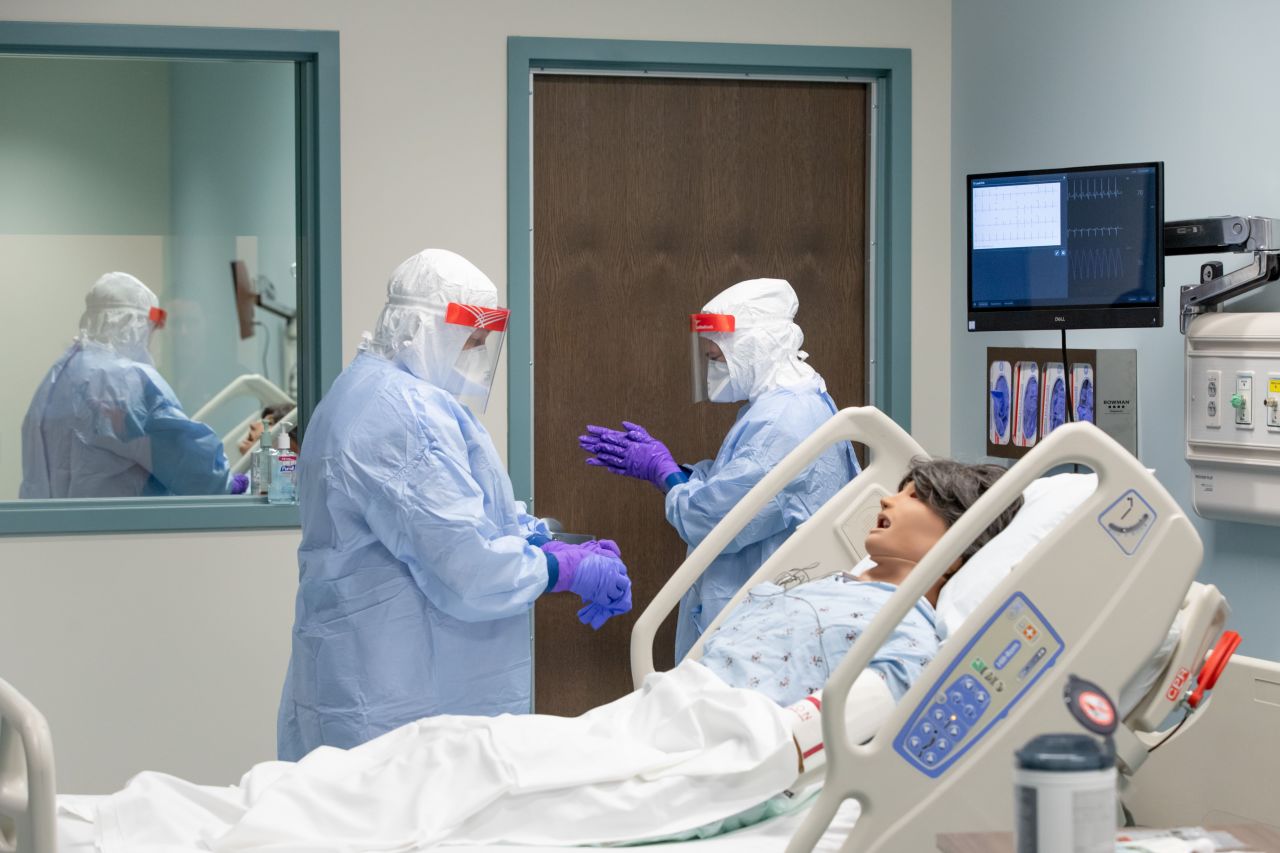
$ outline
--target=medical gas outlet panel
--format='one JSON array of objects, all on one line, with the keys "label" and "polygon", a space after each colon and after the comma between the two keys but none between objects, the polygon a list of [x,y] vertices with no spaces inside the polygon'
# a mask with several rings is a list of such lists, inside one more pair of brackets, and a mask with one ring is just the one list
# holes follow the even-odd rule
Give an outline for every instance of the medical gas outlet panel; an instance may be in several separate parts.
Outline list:
[{"label": "medical gas outlet panel", "polygon": [[1041,675],[1056,661],[1065,647],[1059,635],[1027,597],[1016,592],[982,628],[942,676],[936,680],[928,697],[920,703],[892,742],[895,750],[911,765],[931,778],[942,774],[1006,716]]},{"label": "medical gas outlet panel", "polygon": [[1207,518],[1280,525],[1280,313],[1208,313],[1193,320],[1186,337],[1186,458],[1192,470],[1193,503],[1198,514]]}]

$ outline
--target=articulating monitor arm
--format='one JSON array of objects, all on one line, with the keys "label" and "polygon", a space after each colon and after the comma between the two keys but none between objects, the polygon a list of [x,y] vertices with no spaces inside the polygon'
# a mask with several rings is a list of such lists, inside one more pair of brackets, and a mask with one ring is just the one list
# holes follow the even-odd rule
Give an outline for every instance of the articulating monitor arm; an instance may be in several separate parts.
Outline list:
[{"label": "articulating monitor arm", "polygon": [[1253,252],[1254,258],[1250,264],[1225,274],[1221,262],[1212,262],[1201,265],[1201,283],[1183,286],[1180,293],[1180,328],[1184,335],[1194,317],[1211,310],[1218,310],[1222,303],[1280,278],[1280,220],[1270,218],[1222,216],[1199,219],[1166,222],[1164,228],[1165,256],[1174,255]]}]

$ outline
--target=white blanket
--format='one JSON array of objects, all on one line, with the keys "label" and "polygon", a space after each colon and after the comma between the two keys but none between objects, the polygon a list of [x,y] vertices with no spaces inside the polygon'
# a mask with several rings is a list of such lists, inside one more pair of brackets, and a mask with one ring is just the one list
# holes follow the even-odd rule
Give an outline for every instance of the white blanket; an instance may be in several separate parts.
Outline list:
[{"label": "white blanket", "polygon": [[576,718],[543,716],[437,717],[410,724],[350,751],[321,747],[298,763],[270,762],[255,766],[236,787],[200,786],[160,773],[140,773],[120,792],[98,803],[98,844],[103,853],[162,851],[405,851],[443,843],[563,845],[638,840],[682,832],[737,813],[785,790],[798,776],[790,713],[753,691],[728,687],[697,662],[687,661],[671,672],[652,675],[639,691]]}]

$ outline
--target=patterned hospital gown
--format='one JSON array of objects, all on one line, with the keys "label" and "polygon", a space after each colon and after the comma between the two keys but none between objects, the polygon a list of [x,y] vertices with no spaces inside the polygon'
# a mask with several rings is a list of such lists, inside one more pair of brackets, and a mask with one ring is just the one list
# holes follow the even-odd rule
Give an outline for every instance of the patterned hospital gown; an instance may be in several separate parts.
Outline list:
[{"label": "patterned hospital gown", "polygon": [[[756,586],[705,645],[702,663],[731,686],[749,688],[765,694],[786,707],[821,688],[852,645],[897,588],[887,583],[859,580],[842,573],[787,589],[769,582]],[[900,699],[939,649],[934,608],[921,598],[874,656],[869,667],[884,679],[895,700]]]}]

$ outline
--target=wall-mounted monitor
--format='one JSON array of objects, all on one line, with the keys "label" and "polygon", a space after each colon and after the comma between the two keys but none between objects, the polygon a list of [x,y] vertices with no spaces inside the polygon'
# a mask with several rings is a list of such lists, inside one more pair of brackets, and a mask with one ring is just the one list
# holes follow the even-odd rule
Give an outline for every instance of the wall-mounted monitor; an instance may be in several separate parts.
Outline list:
[{"label": "wall-mounted monitor", "polygon": [[967,179],[968,269],[968,331],[1143,327],[1160,327],[1163,321],[1163,162],[1143,163],[969,175]]}]

